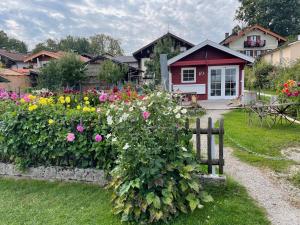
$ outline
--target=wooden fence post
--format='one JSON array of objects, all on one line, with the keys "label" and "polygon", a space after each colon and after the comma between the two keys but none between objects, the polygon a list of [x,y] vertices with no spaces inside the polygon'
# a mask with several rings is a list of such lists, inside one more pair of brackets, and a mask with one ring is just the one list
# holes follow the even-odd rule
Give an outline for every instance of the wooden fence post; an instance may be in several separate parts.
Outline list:
[{"label": "wooden fence post", "polygon": [[208,119],[207,137],[207,148],[208,146],[207,150],[208,166],[208,174],[212,174],[212,144],[215,144],[213,143],[212,142],[212,119],[210,116]]},{"label": "wooden fence post", "polygon": [[198,160],[200,161],[201,159],[201,141],[200,126],[200,118],[197,118],[196,121],[196,152],[197,150],[196,155]]},{"label": "wooden fence post", "polygon": [[223,156],[224,139],[224,119],[222,119],[224,118],[220,119],[219,124],[219,174],[223,174],[224,159]]}]

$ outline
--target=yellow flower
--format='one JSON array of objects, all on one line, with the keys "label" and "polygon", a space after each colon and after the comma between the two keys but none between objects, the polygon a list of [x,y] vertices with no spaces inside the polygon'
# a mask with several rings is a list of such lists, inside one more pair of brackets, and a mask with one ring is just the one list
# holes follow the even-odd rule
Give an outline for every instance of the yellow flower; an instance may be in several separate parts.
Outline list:
[{"label": "yellow flower", "polygon": [[79,105],[78,104],[76,108],[78,109],[76,110],[79,110],[81,109],[81,106]]},{"label": "yellow flower", "polygon": [[23,98],[21,99],[20,100],[21,103],[25,103],[25,101]]},{"label": "yellow flower", "polygon": [[61,104],[64,104],[65,103],[65,99],[64,96],[60,96],[59,99],[58,99]]},{"label": "yellow flower", "polygon": [[83,112],[90,112],[90,108],[85,106],[84,108],[83,106]]},{"label": "yellow flower", "polygon": [[67,103],[70,103],[71,101],[71,99],[68,95],[65,99],[66,104]]},{"label": "yellow flower", "polygon": [[77,103],[78,101],[76,97],[74,101]]},{"label": "yellow flower", "polygon": [[63,100],[62,98],[60,101],[61,104],[64,104],[65,102],[64,98]]},{"label": "yellow flower", "polygon": [[39,104],[43,105],[47,105],[48,103],[47,98],[41,97],[39,100]]},{"label": "yellow flower", "polygon": [[88,101],[90,99],[87,97],[88,96],[84,97],[84,101]]},{"label": "yellow flower", "polygon": [[95,107],[91,107],[90,110],[91,112],[95,112],[96,110],[96,108]]},{"label": "yellow flower", "polygon": [[48,104],[53,104],[54,103],[53,98],[47,98]]},{"label": "yellow flower", "polygon": [[37,109],[37,105],[33,104],[35,105],[30,105],[28,108],[29,111],[33,111],[33,110]]},{"label": "yellow flower", "polygon": [[30,94],[29,96],[28,96],[31,101],[35,100],[36,98],[37,97]]},{"label": "yellow flower", "polygon": [[91,103],[89,101],[85,101],[85,104],[88,105]]},{"label": "yellow flower", "polygon": [[50,125],[54,123],[54,120],[53,119],[49,119],[48,122],[49,126]]}]

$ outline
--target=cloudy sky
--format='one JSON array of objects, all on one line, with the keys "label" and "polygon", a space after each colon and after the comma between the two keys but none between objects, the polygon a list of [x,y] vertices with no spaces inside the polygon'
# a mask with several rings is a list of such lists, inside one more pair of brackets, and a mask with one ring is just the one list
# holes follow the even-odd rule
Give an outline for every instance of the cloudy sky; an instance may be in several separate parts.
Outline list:
[{"label": "cloudy sky", "polygon": [[162,35],[168,31],[168,27],[171,32],[191,42],[197,44],[207,39],[219,42],[224,37],[224,33],[230,31],[232,27],[237,23],[233,20],[235,11],[239,4],[237,0],[0,0],[0,30],[4,30],[10,36],[23,40],[32,48],[36,44],[49,38],[58,39],[67,35],[82,36],[88,36],[99,33],[105,33],[121,40],[122,46],[126,53],[131,53],[156,38]]}]

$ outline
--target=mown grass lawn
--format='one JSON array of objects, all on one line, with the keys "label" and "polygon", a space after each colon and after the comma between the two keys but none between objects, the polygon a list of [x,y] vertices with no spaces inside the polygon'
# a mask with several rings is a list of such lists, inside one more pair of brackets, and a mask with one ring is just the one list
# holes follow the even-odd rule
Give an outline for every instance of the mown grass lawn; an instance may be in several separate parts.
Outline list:
[{"label": "mown grass lawn", "polygon": [[[18,225],[23,224],[48,225],[122,225],[118,218],[111,213],[110,192],[93,185],[89,185],[73,183],[66,183],[50,182],[27,180],[15,180],[0,178],[0,225]],[[262,209],[256,205],[254,201],[249,198],[245,189],[229,179],[227,186],[215,187],[211,186],[206,189],[211,193],[215,200],[213,203],[206,204],[204,209],[200,209],[189,215],[181,215],[169,224],[176,225],[200,225],[204,224],[215,225],[264,225],[269,224]]]},{"label": "mown grass lawn", "polygon": [[238,144],[254,152],[268,156],[282,158],[281,150],[287,147],[300,145],[300,140],[299,136],[300,132],[300,125],[279,124],[271,128],[266,125],[261,126],[257,120],[252,124],[248,126],[248,117],[242,110],[236,110],[224,115],[225,133],[225,144],[232,147],[236,150],[234,154],[242,160],[256,166],[267,167],[277,171],[282,171],[295,162],[287,160],[272,160],[246,152]]}]

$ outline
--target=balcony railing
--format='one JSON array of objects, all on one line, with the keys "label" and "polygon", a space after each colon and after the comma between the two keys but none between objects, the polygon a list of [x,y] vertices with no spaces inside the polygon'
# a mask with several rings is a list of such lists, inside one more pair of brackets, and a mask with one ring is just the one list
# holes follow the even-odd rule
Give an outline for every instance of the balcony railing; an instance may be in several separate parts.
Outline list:
[{"label": "balcony railing", "polygon": [[256,41],[250,40],[248,40],[244,42],[244,47],[264,47],[266,44],[266,40],[260,40]]}]

